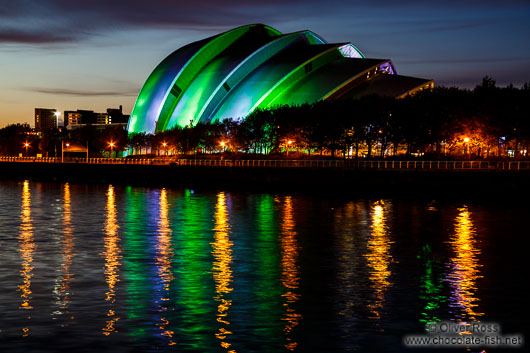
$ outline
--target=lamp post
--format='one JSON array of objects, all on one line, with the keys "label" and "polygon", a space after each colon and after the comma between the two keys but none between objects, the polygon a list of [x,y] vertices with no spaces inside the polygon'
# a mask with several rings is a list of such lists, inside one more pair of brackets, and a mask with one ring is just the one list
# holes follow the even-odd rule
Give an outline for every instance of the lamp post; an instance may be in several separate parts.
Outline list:
[{"label": "lamp post", "polygon": [[288,146],[287,148],[287,152],[286,156],[288,156],[290,147],[291,146],[293,142],[292,140],[288,140],[287,142]]},{"label": "lamp post", "polygon": [[465,143],[464,148],[465,155],[468,155],[468,143],[470,139],[467,137],[465,137],[464,140]]},{"label": "lamp post", "polygon": [[220,146],[222,150],[223,153],[225,149],[225,143],[226,142],[222,141],[220,142]]},{"label": "lamp post", "polygon": [[112,158],[113,150],[115,144],[112,140],[111,142],[110,140],[109,145],[111,149],[109,158]]},{"label": "lamp post", "polygon": [[27,158],[28,154],[28,150],[29,144],[26,140],[24,144],[25,150],[25,155]]},{"label": "lamp post", "polygon": [[164,149],[166,153],[166,158],[168,154],[167,151],[167,142],[164,141],[162,144],[163,148]]},{"label": "lamp post", "polygon": [[[61,154],[61,162],[65,161],[64,160],[64,141],[61,141],[62,145],[61,152],[62,156]],[[70,145],[67,141],[66,146],[67,150]]]}]

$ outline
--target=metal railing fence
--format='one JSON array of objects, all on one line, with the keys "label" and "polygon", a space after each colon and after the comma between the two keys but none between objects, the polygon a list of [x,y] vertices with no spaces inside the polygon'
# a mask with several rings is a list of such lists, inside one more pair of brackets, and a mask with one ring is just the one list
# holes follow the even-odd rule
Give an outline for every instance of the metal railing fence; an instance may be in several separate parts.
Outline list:
[{"label": "metal railing fence", "polygon": [[63,163],[60,158],[50,157],[0,157],[0,162],[62,163],[114,164],[133,165],[166,165],[189,166],[222,167],[260,167],[283,168],[335,168],[358,169],[410,169],[433,170],[487,170],[491,169],[510,170],[530,170],[530,161],[410,161],[376,160],[372,161],[360,160],[242,160],[220,159],[190,159],[168,158],[88,158],[73,158],[65,159]]}]

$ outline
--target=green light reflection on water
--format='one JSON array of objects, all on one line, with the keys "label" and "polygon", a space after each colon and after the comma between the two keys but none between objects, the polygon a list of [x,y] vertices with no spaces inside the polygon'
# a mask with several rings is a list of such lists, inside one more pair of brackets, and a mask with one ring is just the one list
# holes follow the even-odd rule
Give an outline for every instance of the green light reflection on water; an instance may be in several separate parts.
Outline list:
[{"label": "green light reflection on water", "polygon": [[146,275],[149,269],[147,261],[148,257],[148,239],[143,225],[148,224],[147,215],[145,208],[148,202],[146,194],[138,189],[128,187],[126,190],[125,223],[123,227],[123,255],[124,277],[125,279],[127,329],[130,335],[139,341],[148,337],[150,329],[145,324],[146,317],[149,306],[150,289],[148,277]]},{"label": "green light reflection on water", "polygon": [[[251,239],[242,239],[243,248],[238,248],[238,233],[234,234],[230,222],[230,197],[224,193],[200,195],[188,189],[181,193],[130,188],[125,189],[125,221],[123,227],[123,271],[125,291],[125,329],[137,344],[153,343],[163,346],[171,345],[183,351],[211,351],[222,347],[228,350],[245,351],[245,343],[240,349],[230,337],[240,332],[258,338],[265,350],[282,351],[296,346],[292,332],[301,317],[295,310],[299,277],[297,264],[297,248],[291,199],[284,200],[270,195],[258,195],[253,200],[252,224],[248,230]],[[233,262],[239,256],[238,251],[248,251],[250,262],[244,268]],[[247,307],[250,317],[238,310],[240,304]],[[287,340],[288,347],[279,339],[284,334]],[[278,236],[280,230],[285,238],[282,244]]]},{"label": "green light reflection on water", "polygon": [[157,310],[159,314],[158,322],[155,324],[160,331],[159,334],[166,339],[165,344],[170,345],[175,345],[174,332],[171,327],[172,325],[172,317],[170,317],[172,305],[171,298],[171,285],[174,278],[172,271],[173,252],[172,245],[172,232],[168,216],[170,203],[168,201],[168,194],[166,189],[161,189],[159,197],[159,212],[156,243],[156,257],[155,261],[157,269],[156,271],[157,277],[156,296]]},{"label": "green light reflection on water", "polygon": [[256,333],[264,344],[272,344],[277,351],[279,351],[281,342],[277,342],[277,338],[283,336],[283,323],[280,319],[283,311],[280,298],[283,293],[283,289],[279,280],[281,277],[280,261],[281,263],[278,235],[278,226],[279,220],[275,206],[276,200],[272,195],[264,194],[255,197],[256,203],[255,210],[257,213],[255,217],[256,235],[255,253],[256,263],[256,282],[253,288],[255,294],[257,311],[255,318],[259,332]]},{"label": "green light reflection on water", "polygon": [[447,298],[442,293],[443,288],[442,265],[440,261],[433,257],[431,246],[427,244],[423,246],[423,247],[417,257],[423,262],[425,271],[421,278],[420,289],[420,293],[419,297],[424,304],[425,305],[420,317],[419,321],[426,324],[439,322],[440,320],[437,315],[440,309],[441,304],[445,302]]},{"label": "green light reflection on water", "polygon": [[172,226],[174,246],[174,264],[173,269],[175,298],[174,307],[179,316],[175,328],[177,344],[187,349],[205,352],[216,345],[214,334],[208,335],[207,332],[211,332],[216,323],[215,312],[216,305],[212,299],[215,295],[215,288],[211,272],[212,259],[210,242],[213,238],[212,230],[215,226],[212,217],[215,207],[215,198],[202,195],[197,195],[190,190],[186,190],[183,195],[176,200],[176,205],[171,209],[176,213],[170,216],[172,223],[177,226]]}]

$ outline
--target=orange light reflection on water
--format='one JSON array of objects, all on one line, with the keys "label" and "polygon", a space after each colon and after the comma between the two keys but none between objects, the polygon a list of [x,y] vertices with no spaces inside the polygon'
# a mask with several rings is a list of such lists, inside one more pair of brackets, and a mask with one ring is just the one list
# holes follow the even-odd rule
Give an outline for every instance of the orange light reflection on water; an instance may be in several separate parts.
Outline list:
[{"label": "orange light reflection on water", "polygon": [[477,289],[476,280],[482,278],[480,271],[479,257],[481,253],[480,249],[476,247],[476,231],[472,221],[472,215],[466,206],[458,209],[459,212],[455,220],[455,231],[449,241],[453,249],[455,255],[450,261],[450,272],[446,278],[450,283],[452,288],[450,300],[450,306],[461,309],[462,313],[455,313],[460,320],[475,320],[484,314],[477,310],[479,298],[476,295]]},{"label": "orange light reflection on water", "polygon": [[74,275],[70,270],[74,254],[74,240],[72,220],[70,186],[67,182],[63,187],[63,233],[61,241],[63,250],[60,274],[57,279],[55,284],[54,293],[56,297],[58,308],[53,314],[61,315],[67,313],[70,300],[70,285],[73,279]]},{"label": "orange light reflection on water", "polygon": [[368,305],[373,318],[378,319],[381,317],[381,312],[383,308],[385,299],[385,293],[392,284],[390,280],[391,272],[389,268],[393,260],[390,251],[391,242],[388,236],[387,213],[388,213],[387,206],[381,200],[372,206],[371,213],[372,224],[371,227],[371,234],[367,244],[367,252],[365,256],[370,273],[369,278],[372,283],[372,287],[374,292],[373,297],[373,302]]},{"label": "orange light reflection on water", "polygon": [[105,225],[104,229],[105,233],[104,244],[105,250],[102,255],[105,257],[104,273],[108,288],[105,299],[109,304],[107,315],[106,327],[102,328],[102,333],[107,336],[117,331],[114,325],[119,319],[114,309],[115,297],[116,296],[115,287],[117,283],[120,279],[118,274],[120,265],[121,253],[119,246],[119,238],[118,231],[119,227],[117,222],[115,198],[115,193],[113,185],[109,185],[107,192],[106,215]]},{"label": "orange light reflection on water", "polygon": [[214,300],[218,302],[217,315],[217,321],[221,324],[215,335],[220,341],[220,345],[230,353],[235,353],[235,350],[230,348],[232,344],[228,342],[228,337],[233,334],[228,328],[230,324],[228,320],[228,315],[232,300],[225,297],[234,289],[230,287],[232,279],[232,272],[230,266],[232,259],[232,252],[231,248],[233,244],[229,238],[230,226],[228,220],[228,213],[226,205],[226,195],[221,191],[217,196],[217,201],[214,216],[215,221],[214,234],[214,241],[212,244],[212,252],[214,259],[212,270],[215,284],[216,292]]},{"label": "orange light reflection on water", "polygon": [[158,269],[158,273],[162,286],[162,291],[159,302],[160,304],[159,311],[161,316],[160,322],[155,325],[161,330],[161,335],[168,338],[168,345],[174,345],[177,343],[173,340],[174,332],[169,327],[169,321],[164,315],[168,310],[171,305],[170,300],[170,287],[171,283],[174,278],[172,271],[172,263],[173,253],[171,239],[172,232],[170,226],[168,215],[169,206],[166,189],[162,189],[160,194],[159,203],[159,213],[158,232],[156,254],[156,264]]},{"label": "orange light reflection on water", "polygon": [[[34,276],[32,272],[34,268],[33,263],[33,257],[36,247],[33,235],[33,228],[31,216],[31,196],[29,184],[27,180],[23,182],[22,197],[21,214],[20,216],[21,220],[19,238],[19,251],[21,258],[21,267],[20,274],[22,278],[22,282],[18,287],[18,291],[20,291],[21,301],[19,309],[28,310],[32,310],[33,308],[31,304],[31,278]],[[30,331],[29,327],[22,327],[23,336],[28,336]],[[28,313],[27,319],[30,320],[31,318],[30,314]]]},{"label": "orange light reflection on water", "polygon": [[298,300],[300,296],[296,291],[299,287],[300,277],[299,268],[297,265],[298,252],[299,246],[296,238],[295,223],[293,215],[292,197],[286,196],[283,205],[283,217],[281,229],[281,237],[282,259],[281,257],[282,271],[281,282],[287,291],[282,295],[286,301],[283,304],[285,309],[285,313],[282,319],[286,322],[283,330],[286,337],[286,342],[285,347],[289,350],[294,350],[298,344],[291,336],[294,329],[302,318],[302,315],[296,312],[294,305]]}]

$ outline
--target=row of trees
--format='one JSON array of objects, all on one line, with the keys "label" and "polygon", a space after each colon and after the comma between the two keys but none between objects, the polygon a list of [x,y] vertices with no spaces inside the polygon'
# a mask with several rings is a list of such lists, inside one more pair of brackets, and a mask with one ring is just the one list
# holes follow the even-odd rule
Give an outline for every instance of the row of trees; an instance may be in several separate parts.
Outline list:
[{"label": "row of trees", "polygon": [[471,90],[440,87],[398,100],[377,96],[368,96],[354,101],[326,101],[294,107],[282,106],[269,110],[257,110],[245,119],[236,120],[230,119],[220,122],[177,128],[153,135],[142,133],[128,135],[124,130],[109,128],[100,131],[89,125],[69,132],[56,130],[44,132],[41,136],[34,135],[28,125],[10,125],[0,130],[0,155],[14,155],[25,152],[27,142],[30,146],[29,154],[41,153],[45,156],[59,156],[61,142],[68,141],[88,145],[92,156],[102,156],[111,151],[126,150],[133,155],[157,154],[164,155],[229,152],[275,155],[297,151],[306,156],[312,154],[347,157],[385,157],[403,155],[408,157],[426,155],[432,158],[447,156],[476,157],[503,156],[526,157],[530,149],[530,107],[525,103],[530,101],[530,85],[526,84],[519,89],[512,86],[497,87],[491,78],[485,77],[480,85]]},{"label": "row of trees", "polygon": [[313,104],[293,107],[283,106],[268,110],[258,110],[243,120],[226,120],[220,123],[204,124],[162,132],[155,135],[137,134],[131,137],[130,152],[139,153],[158,150],[163,146],[163,153],[217,152],[223,150],[270,154],[298,151],[308,155],[313,154],[348,157],[385,157],[401,155],[412,156],[427,155],[431,158],[447,156],[465,158],[499,156],[526,157],[530,149],[530,86],[526,84],[520,88],[511,86],[497,87],[491,78],[485,77],[480,85],[471,90],[440,87],[398,100],[379,96],[368,96],[354,101],[323,101]]},{"label": "row of trees", "polygon": [[88,148],[91,157],[100,157],[106,154],[112,150],[117,151],[123,150],[127,146],[128,142],[127,132],[120,128],[113,127],[109,127],[103,130],[98,130],[94,127],[90,125],[77,129],[71,131],[54,129],[48,130],[38,134],[27,124],[13,124],[0,129],[0,156],[18,156],[19,154],[33,156],[39,154],[45,157],[57,157],[61,156],[63,145],[67,143],[72,144],[76,143]]}]

